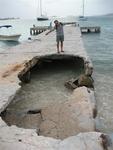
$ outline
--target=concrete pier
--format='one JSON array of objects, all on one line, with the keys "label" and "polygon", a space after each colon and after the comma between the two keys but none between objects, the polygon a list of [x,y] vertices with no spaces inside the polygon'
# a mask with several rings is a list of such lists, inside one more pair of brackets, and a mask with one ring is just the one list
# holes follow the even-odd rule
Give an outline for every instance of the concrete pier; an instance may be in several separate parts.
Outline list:
[{"label": "concrete pier", "polygon": [[[73,56],[82,58],[84,61],[84,65],[87,64],[88,64],[89,68],[92,67],[92,64],[84,48],[79,27],[69,26],[65,26],[64,30],[65,34],[65,38],[64,47],[65,52],[60,54],[57,54],[56,45],[56,35],[55,31],[50,34],[47,36],[43,33],[36,37],[35,36],[35,40],[32,41],[32,40],[19,45],[12,48],[8,48],[7,50],[3,50],[0,54],[0,96],[1,94],[0,101],[0,111],[4,111],[3,110],[9,103],[10,100],[9,100],[15,92],[13,92],[20,88],[19,84],[20,82],[18,78],[18,74],[24,69],[27,63],[31,62],[32,66],[35,64],[32,60],[38,61],[38,58],[44,56],[58,57],[69,56]],[[35,57],[37,59],[32,59]],[[12,94],[11,92],[12,90]]]},{"label": "concrete pier", "polygon": [[[87,146],[87,150],[104,150],[103,141],[101,137],[101,133],[95,133],[95,123],[94,119],[93,112],[96,106],[95,102],[94,91],[85,87],[80,87],[73,91],[73,93],[68,102],[60,104],[61,105],[56,104],[53,106],[48,107],[42,110],[41,111],[44,121],[41,127],[41,132],[42,130],[44,136],[39,136],[36,134],[37,130],[24,129],[18,128],[15,126],[7,126],[5,122],[0,118],[0,150],[10,150],[14,149],[23,150],[27,149],[34,150],[42,150],[40,149],[47,150],[67,150],[65,149],[74,150],[77,148],[77,150],[85,150]],[[56,41],[55,32],[53,32],[46,37],[44,32],[38,36],[36,36],[34,40],[29,41],[19,45],[12,48],[8,48],[7,50],[2,50],[0,54],[0,113],[3,112],[8,105],[13,99],[21,87],[21,82],[18,77],[20,75],[25,74],[29,72],[31,68],[37,64],[40,58],[63,59],[69,57],[74,57],[79,58],[83,60],[84,68],[84,72],[90,72],[93,67],[91,61],[86,52],[83,44],[80,29],[79,27],[71,26],[65,26],[64,29],[65,36],[64,49],[64,53],[57,54],[56,47]],[[45,129],[45,125],[48,129],[47,133]],[[109,145],[109,150],[113,150],[112,149]],[[54,121],[55,117],[57,120],[57,122]],[[54,116],[50,116],[51,113]],[[86,131],[88,133],[82,133]],[[49,137],[43,137],[48,135]],[[50,137],[54,137],[56,138],[48,138]],[[55,127],[58,125],[59,128]]]},{"label": "concrete pier", "polygon": [[100,33],[101,32],[101,28],[98,26],[88,26],[86,27],[80,27],[81,33]]},{"label": "concrete pier", "polygon": [[30,35],[37,35],[45,31],[50,27],[46,26],[41,27],[43,26],[37,26],[39,27],[34,27],[30,28]]},{"label": "concrete pier", "polygon": [[[34,26],[30,28],[30,35],[38,35],[50,28],[53,28],[50,26],[35,26],[34,24]],[[77,22],[63,22],[64,25],[72,25],[77,26]]]}]

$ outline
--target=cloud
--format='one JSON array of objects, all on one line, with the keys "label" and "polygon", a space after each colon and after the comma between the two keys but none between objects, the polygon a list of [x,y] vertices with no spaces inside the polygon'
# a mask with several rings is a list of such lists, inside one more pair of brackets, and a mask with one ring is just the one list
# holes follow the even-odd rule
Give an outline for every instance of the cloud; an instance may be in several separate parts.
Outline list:
[{"label": "cloud", "polygon": [[[11,1],[5,0],[0,0],[0,17],[16,17],[27,18],[32,16],[32,18],[35,13],[34,9],[32,8],[35,7],[35,3],[32,2],[35,0],[30,1],[32,0],[9,0]],[[32,9],[33,11],[33,12],[31,11]]]},{"label": "cloud", "polygon": [[[0,0],[0,17],[13,17],[30,18],[36,18],[38,14],[39,9],[38,5],[39,0]],[[48,15],[52,16],[54,15],[59,16],[76,15],[81,15],[82,11],[82,0],[42,0],[43,4],[43,10],[44,14],[46,11]],[[113,0],[85,0],[85,14],[88,15],[103,14],[113,12],[112,5],[113,7]]]}]

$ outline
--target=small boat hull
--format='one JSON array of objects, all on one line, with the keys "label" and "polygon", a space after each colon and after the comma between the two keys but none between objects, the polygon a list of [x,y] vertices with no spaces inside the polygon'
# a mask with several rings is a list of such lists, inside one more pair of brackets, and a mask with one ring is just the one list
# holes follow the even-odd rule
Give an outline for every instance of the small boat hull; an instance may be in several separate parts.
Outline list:
[{"label": "small boat hull", "polygon": [[79,17],[79,21],[87,21],[87,17],[81,16]]},{"label": "small boat hull", "polygon": [[42,16],[40,17],[38,17],[37,20],[40,21],[45,21],[49,20],[49,18],[44,16],[45,17]]},{"label": "small boat hull", "polygon": [[22,34],[15,34],[13,35],[0,35],[0,40],[3,41],[18,41],[21,35]]}]

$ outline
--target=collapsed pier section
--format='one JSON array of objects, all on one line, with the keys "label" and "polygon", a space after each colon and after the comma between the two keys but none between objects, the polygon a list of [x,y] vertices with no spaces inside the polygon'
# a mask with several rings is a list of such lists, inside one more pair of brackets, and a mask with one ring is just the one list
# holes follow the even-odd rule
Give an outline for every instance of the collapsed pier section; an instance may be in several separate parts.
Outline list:
[{"label": "collapsed pier section", "polygon": [[[94,91],[90,90],[85,87],[80,87],[73,91],[73,95],[69,98],[71,99],[63,105],[61,104],[59,108],[57,105],[53,105],[52,110],[48,107],[40,111],[43,113],[43,118],[44,118],[41,130],[44,136],[37,136],[36,130],[24,129],[18,128],[14,126],[8,127],[1,119],[0,122],[1,130],[0,128],[1,135],[0,139],[2,149],[7,148],[14,149],[15,146],[20,148],[23,150],[30,146],[31,149],[42,149],[46,150],[53,149],[53,150],[60,149],[62,150],[67,148],[71,150],[75,149],[77,147],[78,150],[85,149],[86,147],[90,150],[94,150],[96,149],[100,150],[104,150],[104,146],[103,137],[100,133],[95,132],[95,123],[93,113],[93,109],[95,105]],[[37,64],[39,58],[46,57],[54,56],[59,58],[63,56],[65,57],[70,56],[82,58],[84,65],[85,70],[88,74],[92,74],[93,67],[91,62],[87,55],[83,45],[81,37],[80,28],[76,27],[68,26],[64,28],[65,35],[64,54],[56,54],[55,32],[51,33],[49,36],[45,36],[45,33],[42,33],[37,39],[37,40],[22,44],[18,46],[11,49],[11,51],[5,51],[0,57],[1,66],[0,73],[0,84],[1,82],[0,89],[0,99],[1,103],[0,108],[1,113],[8,105],[14,97],[17,91],[21,88],[20,84],[20,80],[18,79],[18,75],[22,74],[27,73],[30,68]],[[58,128],[56,133],[56,124],[53,124],[55,117],[57,118],[56,111],[58,112],[58,116],[64,121],[59,120],[57,121],[60,128]],[[52,137],[57,136],[57,140],[53,138],[48,138],[50,135],[51,132],[53,135]],[[49,130],[44,130],[45,124],[48,129]],[[55,129],[54,132],[50,128]],[[89,132],[87,133],[79,133],[81,132]],[[75,129],[75,122],[77,126]],[[53,114],[53,118],[51,115],[48,114]],[[110,145],[106,145],[109,147],[110,149]],[[7,133],[9,133],[9,138]],[[15,63],[17,67],[16,69]],[[66,139],[64,138],[69,137]],[[31,111],[28,112],[31,113]]]}]

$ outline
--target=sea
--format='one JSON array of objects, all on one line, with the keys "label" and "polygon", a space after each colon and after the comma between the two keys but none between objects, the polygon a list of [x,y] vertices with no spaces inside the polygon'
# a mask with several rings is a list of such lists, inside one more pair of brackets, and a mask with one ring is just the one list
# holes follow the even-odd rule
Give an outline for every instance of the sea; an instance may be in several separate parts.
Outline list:
[{"label": "sea", "polygon": [[84,25],[84,24],[100,26],[101,28],[101,33],[97,34],[87,34],[83,35],[83,39],[84,45],[87,51],[87,52],[91,59],[93,63],[94,68],[94,72],[93,76],[95,83],[95,94],[98,112],[98,116],[96,119],[97,129],[103,132],[105,132],[112,135],[113,131],[113,16],[100,16],[102,17],[97,17],[89,18],[87,22],[82,24]]},{"label": "sea", "polygon": [[[96,119],[96,124],[97,124],[96,128],[101,131],[110,134],[113,138],[113,63],[113,16],[99,16],[97,17],[89,17],[88,16],[87,21],[79,22],[81,27],[82,26],[91,25],[96,26],[100,26],[101,28],[101,32],[97,34],[96,33],[88,34],[84,34],[82,35],[83,41],[85,48],[93,63],[94,69],[93,77],[95,82],[95,94],[98,112],[98,115]],[[3,25],[8,24],[12,25],[12,28],[8,29],[3,28],[1,29],[0,27],[0,34],[3,33],[3,34],[8,32],[11,33],[21,33],[22,35],[19,41],[20,42],[4,42],[0,41],[0,50],[4,49],[4,50],[8,48],[19,44],[23,42],[27,41],[30,36],[30,29],[33,25],[33,24],[37,26],[47,25],[47,27],[50,23],[50,21],[42,22],[40,22],[36,20],[26,20],[16,19],[14,20],[1,20],[0,22],[0,26]],[[61,19],[62,20],[70,21],[74,21],[75,18],[71,18],[67,17],[69,18]]]}]

